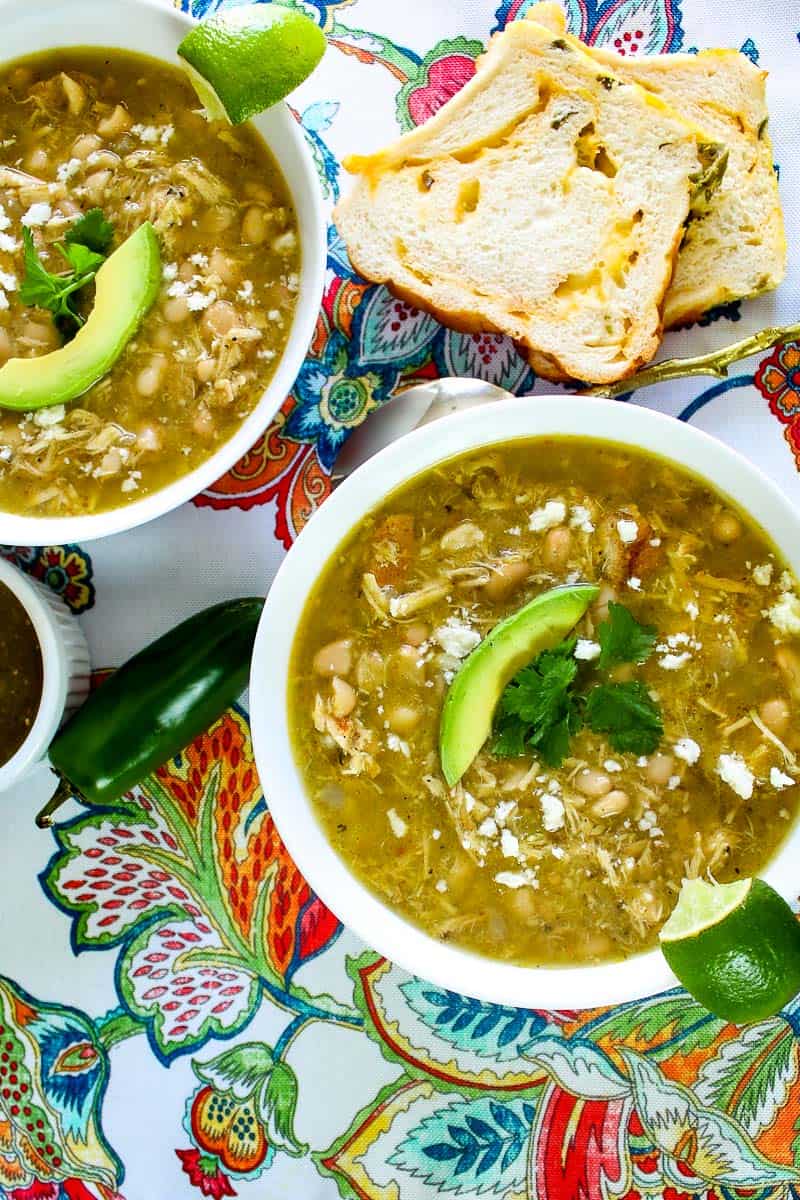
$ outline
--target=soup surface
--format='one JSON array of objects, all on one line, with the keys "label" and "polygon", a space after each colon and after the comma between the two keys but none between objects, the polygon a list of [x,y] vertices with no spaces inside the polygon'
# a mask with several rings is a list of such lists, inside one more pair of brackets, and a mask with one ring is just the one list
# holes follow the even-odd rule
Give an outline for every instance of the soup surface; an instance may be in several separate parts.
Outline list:
[{"label": "soup surface", "polygon": [[37,715],[41,699],[43,680],[41,652],[38,639],[26,611],[13,593],[4,585],[0,583],[0,765],[8,761],[25,741]]},{"label": "soup surface", "polygon": [[[76,401],[27,414],[0,410],[0,509],[28,515],[68,515],[119,507],[160,488],[197,467],[231,437],[256,404],[287,341],[298,289],[299,250],[296,217],[280,170],[255,129],[207,123],[198,111],[198,100],[182,72],[153,60],[119,51],[62,51],[19,62],[0,73],[0,366],[10,357],[39,356],[58,348],[62,340],[48,310],[23,306],[18,295],[24,273],[22,228],[28,226],[47,270],[58,274],[66,265],[55,246],[80,214],[98,206],[114,226],[114,248],[148,219],[158,232],[164,271],[160,296],[111,372]],[[92,302],[92,288],[80,302],[87,312]]]},{"label": "soup surface", "polygon": [[[722,882],[759,872],[787,833],[797,807],[800,685],[800,608],[795,581],[762,531],[705,485],[666,462],[602,442],[566,439],[521,441],[466,455],[426,472],[392,496],[356,528],[327,564],[304,611],[293,650],[289,711],[296,757],[325,833],[351,870],[390,906],[434,936],[497,958],[528,964],[569,964],[621,958],[653,945],[685,877],[710,876]],[[620,750],[588,720],[570,736],[562,753],[508,749],[491,737],[459,783],[449,789],[439,766],[438,735],[443,696],[462,661],[496,623],[553,586],[580,580],[600,584],[599,596],[561,650],[575,667],[576,703],[598,685],[641,686],[646,704],[660,713],[663,733],[649,734],[648,752]],[[646,661],[619,661],[601,670],[601,649],[612,619],[647,642]]]}]

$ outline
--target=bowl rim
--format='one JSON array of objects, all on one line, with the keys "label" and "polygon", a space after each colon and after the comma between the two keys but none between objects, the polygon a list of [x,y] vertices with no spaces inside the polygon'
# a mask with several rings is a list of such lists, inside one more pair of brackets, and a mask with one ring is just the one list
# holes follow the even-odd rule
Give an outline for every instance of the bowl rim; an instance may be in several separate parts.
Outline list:
[{"label": "bowl rim", "polygon": [[6,790],[35,763],[42,759],[62,719],[68,694],[69,676],[62,645],[52,607],[30,579],[14,565],[0,557],[0,584],[5,585],[20,603],[28,615],[38,642],[42,665],[42,688],[37,713],[28,735],[11,758],[0,764],[0,791]]},{"label": "bowl rim", "polygon": [[[405,435],[362,466],[334,492],[302,532],[282,564],[269,592],[256,639],[250,678],[250,721],[256,764],[273,818],[288,851],[315,892],[362,941],[404,968],[443,987],[487,1001],[524,1007],[584,1008],[628,1002],[675,986],[677,981],[657,948],[618,962],[572,967],[523,967],[494,960],[437,941],[396,913],[352,875],[317,823],[291,750],[287,698],[291,647],[307,597],[327,561],[353,527],[389,493],[433,465],[473,449],[523,438],[560,436],[595,439],[643,450],[691,472],[733,501],[763,527],[789,566],[800,573],[800,520],[776,485],[738,452],[699,429],[660,412],[620,402],[560,393],[514,399],[492,407],[490,426],[481,407],[441,419],[434,439],[426,427]],[[800,845],[800,824],[796,820],[761,875],[788,898],[796,891],[792,862]]]},{"label": "bowl rim", "polygon": [[[26,516],[0,509],[0,543],[23,545],[63,544],[90,541],[139,527],[193,499],[233,467],[263,435],[293,387],[312,340],[323,295],[327,257],[327,222],[318,174],[302,128],[284,101],[251,121],[275,158],[295,207],[301,231],[300,289],[286,345],[271,377],[251,412],[231,437],[193,471],[141,499],[104,512],[71,516]],[[174,49],[196,20],[160,0],[123,0],[126,5],[142,10],[143,22],[138,26],[137,39],[150,20],[149,48],[137,51],[174,67],[178,59],[168,57],[159,41],[167,24],[175,29]],[[67,27],[63,2],[42,0],[33,10],[26,0],[0,0],[0,11],[8,23],[15,8],[31,24],[39,24],[47,36],[32,54],[73,47],[78,44],[58,35],[58,29]],[[125,50],[126,26],[121,20],[114,23],[120,31],[115,37],[99,35],[95,40],[82,39],[79,44]],[[106,0],[71,0],[69,23],[73,22],[76,9],[109,10]],[[301,187],[291,187],[284,158],[293,157]],[[0,52],[0,70],[29,53]],[[100,28],[108,29],[107,19]]]}]

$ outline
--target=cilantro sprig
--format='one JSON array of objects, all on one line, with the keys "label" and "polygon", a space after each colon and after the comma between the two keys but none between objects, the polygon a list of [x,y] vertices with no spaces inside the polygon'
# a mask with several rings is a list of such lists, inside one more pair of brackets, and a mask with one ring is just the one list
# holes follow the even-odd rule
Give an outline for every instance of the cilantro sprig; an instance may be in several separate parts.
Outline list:
[{"label": "cilantro sprig", "polygon": [[23,228],[24,258],[25,273],[18,294],[23,304],[46,309],[52,313],[56,323],[65,335],[75,332],[84,322],[84,318],[75,307],[75,294],[93,280],[105,258],[113,237],[113,226],[105,218],[100,209],[92,209],[82,216],[67,232],[63,241],[55,243],[55,248],[64,259],[69,269],[60,273],[50,272],[41,261],[29,228]]},{"label": "cilantro sprig", "polygon": [[572,686],[578,671],[578,665],[573,655],[576,642],[574,638],[562,642],[556,648],[540,653],[530,665],[521,669],[503,692],[497,711],[493,752],[500,757],[514,757],[525,753],[528,748],[536,750],[546,764],[557,767],[567,755],[570,737],[581,729],[582,723],[579,703]]},{"label": "cilantro sprig", "polygon": [[[649,754],[655,750],[664,732],[660,709],[642,682],[600,683],[586,690],[578,687],[579,664],[574,657],[576,642],[574,636],[543,652],[516,674],[503,692],[495,716],[492,752],[499,757],[514,757],[533,751],[550,767],[559,767],[569,753],[570,739],[584,727],[606,735],[612,748],[619,753]],[[651,655],[658,635],[654,627],[639,623],[625,605],[610,603],[608,619],[597,628],[601,651],[596,665],[601,672],[623,663],[643,663]]]}]

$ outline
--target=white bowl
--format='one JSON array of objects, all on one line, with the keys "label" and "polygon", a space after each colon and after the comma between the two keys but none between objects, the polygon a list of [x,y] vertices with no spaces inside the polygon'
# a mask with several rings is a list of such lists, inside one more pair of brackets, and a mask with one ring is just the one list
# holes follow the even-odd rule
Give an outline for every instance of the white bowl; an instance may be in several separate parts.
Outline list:
[{"label": "white bowl", "polygon": [[[338,917],[369,945],[408,970],[449,989],[493,1002],[528,1007],[576,1008],[618,1003],[657,992],[676,983],[659,951],[650,951],[617,963],[569,968],[533,968],[495,961],[437,941],[395,913],[353,876],[332,848],[316,818],[292,752],[286,721],[290,654],[305,601],[329,557],[352,528],[390,492],[433,465],[468,450],[520,438],[566,435],[592,437],[643,449],[671,461],[706,480],[747,512],[764,528],[795,571],[800,573],[800,520],[774,484],[735,451],[688,425],[649,410],[620,403],[558,394],[550,397],[524,398],[492,406],[489,416],[481,407],[448,418],[403,437],[356,471],[330,498],[303,531],[281,567],[269,593],[256,640],[250,684],[251,724],[256,762],[273,817],[290,854],[309,883]],[[800,828],[795,826],[762,876],[788,899],[796,897]]]},{"label": "white bowl", "polygon": [[[302,130],[285,104],[279,104],[252,121],[275,157],[293,199],[298,221],[301,250],[300,286],[290,336],[275,373],[254,409],[231,439],[192,472],[147,497],[108,512],[74,517],[28,517],[0,511],[0,543],[29,545],[60,544],[90,540],[139,526],[191,499],[231,468],[257,441],[291,390],[312,338],[322,296],[326,258],[326,225],[317,173]],[[70,46],[106,46],[139,52],[178,65],[176,47],[194,23],[164,0],[32,0],[0,0],[0,26],[3,32],[2,61],[6,63],[24,55]]]},{"label": "white bowl", "polygon": [[89,692],[90,680],[90,663],[88,647],[77,618],[53,591],[0,557],[0,584],[5,585],[18,599],[28,614],[39,642],[43,669],[42,696],[37,714],[28,736],[13,756],[0,766],[0,792],[7,790],[24,776],[46,756],[51,741],[62,723],[82,704]]}]

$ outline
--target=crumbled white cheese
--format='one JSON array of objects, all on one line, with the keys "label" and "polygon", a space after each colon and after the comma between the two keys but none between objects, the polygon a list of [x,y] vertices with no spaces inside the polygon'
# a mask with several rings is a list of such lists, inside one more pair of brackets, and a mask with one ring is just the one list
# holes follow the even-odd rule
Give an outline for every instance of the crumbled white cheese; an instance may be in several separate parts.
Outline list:
[{"label": "crumbled white cheese", "polygon": [[649,546],[656,548],[661,545],[661,537],[655,537],[649,540]]},{"label": "crumbled white cheese", "polygon": [[565,856],[565,850],[560,846],[554,845],[550,847],[552,856],[558,859],[563,859]]},{"label": "crumbled white cheese", "polygon": [[454,615],[434,631],[434,637],[445,653],[459,659],[466,657],[481,641],[480,634],[463,621]]},{"label": "crumbled white cheese", "polygon": [[7,310],[9,307],[9,302],[5,292],[0,287],[0,310]]},{"label": "crumbled white cheese", "polygon": [[52,215],[52,209],[50,204],[46,202],[38,202],[30,205],[26,213],[22,216],[21,221],[22,224],[29,227],[35,227],[45,225],[50,219]]},{"label": "crumbled white cheese", "polygon": [[202,252],[196,252],[189,257],[189,262],[203,269],[207,268],[209,263],[208,256]]},{"label": "crumbled white cheese", "polygon": [[405,836],[407,832],[407,826],[405,821],[399,816],[394,808],[390,808],[387,812],[387,817],[393,833],[397,838],[401,838]]},{"label": "crumbled white cheese", "polygon": [[690,601],[685,605],[685,610],[692,620],[696,620],[699,614],[699,607],[694,601]]},{"label": "crumbled white cheese", "polygon": [[678,740],[674,745],[673,749],[676,756],[690,765],[694,765],[700,759],[701,749],[698,743],[689,737],[685,737]]},{"label": "crumbled white cheese", "polygon": [[772,786],[777,789],[781,790],[795,785],[795,779],[782,771],[778,768],[773,766],[770,770],[769,779]]},{"label": "crumbled white cheese", "polygon": [[217,296],[213,290],[207,293],[197,290],[196,285],[199,281],[199,276],[194,276],[192,280],[188,282],[178,279],[174,280],[167,290],[167,294],[172,297],[183,297],[190,311],[199,311],[206,308],[216,300]]},{"label": "crumbled white cheese", "polygon": [[13,237],[6,233],[0,232],[0,251],[7,253],[15,253],[19,248],[19,244]]},{"label": "crumbled white cheese", "polygon": [[800,599],[792,592],[785,592],[779,599],[768,611],[769,619],[779,632],[787,636],[800,636]]},{"label": "crumbled white cheese", "polygon": [[14,291],[17,289],[18,283],[16,276],[10,273],[0,270],[0,287],[7,291]]},{"label": "crumbled white cheese", "polygon": [[128,493],[137,490],[139,485],[138,481],[141,477],[141,472],[137,471],[131,471],[121,484],[121,491],[124,493]]},{"label": "crumbled white cheese", "polygon": [[637,591],[641,591],[641,579],[636,576],[631,576],[627,582],[627,586],[632,589]]},{"label": "crumbled white cheese", "polygon": [[434,828],[431,833],[432,839],[435,840],[439,840],[441,837],[441,832],[438,828]]},{"label": "crumbled white cheese", "polygon": [[599,657],[601,653],[601,648],[600,644],[589,639],[579,638],[576,643],[574,654],[575,659],[583,661],[591,661]]},{"label": "crumbled white cheese", "polygon": [[768,562],[755,566],[752,571],[754,581],[760,586],[766,587],[771,584],[773,572],[773,564]]},{"label": "crumbled white cheese", "polygon": [[549,832],[556,832],[564,826],[565,813],[564,805],[559,797],[548,792],[541,795],[540,800],[544,828]]},{"label": "crumbled white cheese", "polygon": [[534,532],[543,532],[563,523],[566,517],[566,506],[563,501],[558,500],[546,501],[544,506],[531,513],[529,520],[529,529]]},{"label": "crumbled white cheese", "polygon": [[156,126],[149,125],[147,126],[138,123],[131,126],[130,132],[138,137],[143,143],[148,144],[154,143],[158,140],[160,132]]},{"label": "crumbled white cheese", "polygon": [[727,624],[731,623],[731,618],[730,614],[723,612],[719,612],[713,618],[713,624]]},{"label": "crumbled white cheese", "polygon": [[570,527],[589,534],[595,531],[595,527],[591,519],[591,512],[586,506],[580,505],[573,505],[570,511]]},{"label": "crumbled white cheese", "polygon": [[236,295],[241,300],[247,302],[252,299],[254,287],[252,280],[244,280]]},{"label": "crumbled white cheese", "polygon": [[667,786],[669,790],[676,790],[680,785],[681,781],[681,777],[677,774],[669,777],[668,781]]},{"label": "crumbled white cheese", "polygon": [[664,835],[657,822],[658,820],[656,813],[651,809],[645,809],[641,817],[638,822],[638,828],[643,832],[647,832],[650,837],[654,839]]},{"label": "crumbled white cheese", "polygon": [[6,230],[10,227],[12,223],[9,217],[8,217],[2,204],[0,202],[0,231]]},{"label": "crumbled white cheese", "polygon": [[781,574],[779,581],[780,591],[787,592],[793,591],[796,585],[796,582],[791,572],[785,570]]},{"label": "crumbled white cheese", "polygon": [[498,830],[497,824],[492,817],[486,817],[478,828],[477,832],[483,837],[492,838],[496,837]]},{"label": "crumbled white cheese", "polygon": [[49,428],[62,422],[65,416],[65,405],[56,405],[40,409],[33,413],[31,419],[40,428]]},{"label": "crumbled white cheese", "polygon": [[165,280],[170,281],[176,279],[178,272],[178,267],[177,263],[174,262],[170,263],[165,263],[162,268],[162,275]]},{"label": "crumbled white cheese", "polygon": [[526,868],[522,871],[518,872],[500,872],[494,876],[494,881],[503,886],[514,889],[518,889],[527,886],[534,888],[539,888],[539,882],[536,874],[534,870],[530,868]]},{"label": "crumbled white cheese", "polygon": [[628,519],[621,519],[617,521],[617,530],[621,539],[624,544],[630,544],[636,541],[638,534],[638,525],[636,521]]},{"label": "crumbled white cheese", "polygon": [[677,670],[682,668],[691,658],[690,652],[684,652],[679,654],[666,654],[658,660],[658,665],[667,670]]},{"label": "crumbled white cheese", "polygon": [[717,773],[722,780],[731,787],[734,792],[743,799],[748,800],[752,797],[755,779],[752,773],[739,753],[720,754],[717,764]]},{"label": "crumbled white cheese", "polygon": [[610,773],[621,772],[624,766],[615,760],[607,759],[603,764],[606,771]]},{"label": "crumbled white cheese", "polygon": [[171,139],[174,133],[174,127],[172,124],[168,124],[160,129],[160,140],[163,145],[166,145]]},{"label": "crumbled white cheese", "polygon": [[439,879],[435,886],[437,891],[441,893],[447,892],[448,888],[447,882],[443,879]]},{"label": "crumbled white cheese", "polygon": [[507,829],[503,829],[501,835],[501,850],[504,857],[516,857],[519,853],[519,839]]},{"label": "crumbled white cheese", "polygon": [[649,759],[645,756],[640,756],[636,761],[636,765],[641,768],[649,766]]},{"label": "crumbled white cheese", "polygon": [[494,810],[493,816],[498,825],[503,825],[506,821],[508,817],[517,807],[517,802],[512,800],[498,802]]},{"label": "crumbled white cheese", "polygon": [[388,733],[386,739],[387,748],[392,751],[401,753],[408,758],[410,757],[410,748],[408,743],[403,740],[395,733]]},{"label": "crumbled white cheese", "polygon": [[56,172],[56,176],[59,182],[66,182],[74,176],[81,168],[83,164],[80,159],[74,157],[59,165]]}]

